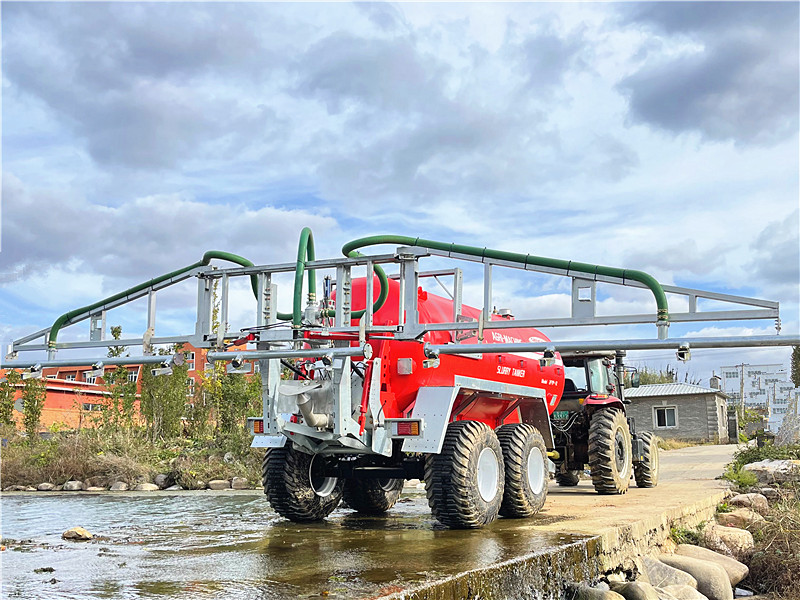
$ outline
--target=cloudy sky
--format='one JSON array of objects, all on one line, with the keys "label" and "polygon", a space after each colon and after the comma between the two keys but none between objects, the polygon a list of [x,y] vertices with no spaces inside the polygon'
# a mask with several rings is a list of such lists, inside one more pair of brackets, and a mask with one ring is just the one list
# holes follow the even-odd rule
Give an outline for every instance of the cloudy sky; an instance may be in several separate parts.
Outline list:
[{"label": "cloudy sky", "polygon": [[[5,342],[49,325],[63,312],[194,261],[210,248],[236,252],[258,263],[292,261],[300,228],[313,228],[319,257],[338,255],[342,242],[368,234],[395,233],[649,271],[662,282],[781,301],[784,334],[798,332],[798,3],[377,3],[7,3],[2,4],[2,251],[0,255],[0,340]],[[561,278],[508,275],[497,275],[495,304],[512,308],[518,317],[569,316],[569,282]],[[704,379],[721,364],[787,362],[788,350],[736,351],[698,351],[686,370]],[[193,324],[194,292],[191,285],[160,295],[157,334],[185,333]],[[608,286],[601,294],[603,313],[654,311],[647,293]],[[775,333],[772,322],[672,326],[671,336]],[[550,331],[550,338],[655,337],[654,326]],[[120,310],[108,317],[132,335],[144,331],[143,314]],[[250,325],[252,309],[243,286],[235,290],[235,323]],[[67,329],[60,339],[87,337],[86,324]],[[468,299],[480,305],[479,282],[467,285]],[[668,363],[670,355],[649,354],[653,367]]]}]

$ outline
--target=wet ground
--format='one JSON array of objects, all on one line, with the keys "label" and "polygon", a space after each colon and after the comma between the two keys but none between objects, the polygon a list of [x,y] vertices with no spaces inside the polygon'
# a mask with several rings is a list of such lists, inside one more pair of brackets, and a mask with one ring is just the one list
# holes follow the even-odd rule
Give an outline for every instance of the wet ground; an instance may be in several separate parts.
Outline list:
[{"label": "wet ground", "polygon": [[[546,552],[587,537],[536,530],[554,519],[545,514],[528,520],[501,520],[481,531],[445,530],[432,519],[423,493],[409,490],[386,516],[365,518],[347,509],[339,509],[324,523],[299,525],[278,518],[260,491],[201,492],[98,494],[54,493],[4,494],[2,498],[2,537],[12,539],[0,556],[2,563],[2,598],[224,598],[251,599],[374,597],[530,553]],[[60,539],[61,532],[78,524],[100,537],[90,542],[70,542]]]}]

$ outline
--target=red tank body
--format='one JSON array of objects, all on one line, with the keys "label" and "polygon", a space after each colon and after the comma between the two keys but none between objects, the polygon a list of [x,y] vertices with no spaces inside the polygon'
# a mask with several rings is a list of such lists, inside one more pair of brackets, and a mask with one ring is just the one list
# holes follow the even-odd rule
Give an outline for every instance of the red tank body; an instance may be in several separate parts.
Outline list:
[{"label": "red tank body", "polygon": [[[376,335],[368,339],[374,350],[373,356],[381,359],[381,384],[380,399],[386,418],[408,417],[411,413],[418,389],[424,386],[453,386],[455,375],[536,388],[545,389],[548,412],[552,413],[558,403],[564,388],[564,369],[560,357],[556,356],[555,364],[542,367],[539,361],[542,355],[537,353],[465,355],[441,355],[439,367],[423,369],[423,344],[412,341],[401,341]],[[464,407],[465,398],[456,399],[457,419],[482,421],[495,428],[504,423],[520,422],[520,413],[513,406],[521,397],[483,393],[468,398],[469,405]],[[419,322],[424,323],[453,322],[453,304],[451,300],[420,289],[418,293]],[[489,343],[550,341],[541,332],[532,328],[512,328],[485,331],[483,342]],[[388,297],[384,305],[373,315],[374,325],[396,325],[399,321],[399,282],[390,279]],[[364,309],[366,278],[352,280],[352,311]],[[445,344],[454,342],[451,332],[428,332],[423,340],[435,344]],[[481,316],[478,309],[463,304],[462,315],[476,319]],[[463,334],[462,344],[478,343],[477,330]],[[411,359],[411,374],[401,374],[398,359]],[[379,296],[380,286],[376,277],[373,286],[374,300]],[[496,314],[492,320],[508,319]],[[365,385],[365,399],[368,390]]]}]

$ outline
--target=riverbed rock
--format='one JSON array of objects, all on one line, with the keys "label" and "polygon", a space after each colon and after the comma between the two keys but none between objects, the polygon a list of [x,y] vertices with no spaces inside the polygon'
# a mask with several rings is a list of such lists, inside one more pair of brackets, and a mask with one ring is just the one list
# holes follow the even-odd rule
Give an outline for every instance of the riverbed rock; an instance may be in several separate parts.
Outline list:
[{"label": "riverbed rock", "polygon": [[219,490],[230,489],[231,485],[229,480],[212,480],[208,482],[208,488],[212,490]]},{"label": "riverbed rock", "polygon": [[764,517],[755,511],[748,508],[740,508],[728,513],[721,513],[717,514],[716,519],[719,524],[728,527],[735,527],[744,529],[750,526],[765,521]]},{"label": "riverbed rock", "polygon": [[778,491],[774,488],[770,487],[761,487],[760,490],[761,495],[765,496],[768,501],[774,501],[779,499],[780,495]]},{"label": "riverbed rock", "polygon": [[38,485],[36,489],[39,491],[50,491],[54,490],[55,486],[55,485],[51,483],[43,482]]},{"label": "riverbed rock", "polygon": [[664,587],[670,585],[687,585],[696,589],[698,584],[694,577],[682,570],[674,568],[658,560],[646,556],[642,558],[642,564],[644,572],[653,586],[658,587]]},{"label": "riverbed rock", "polygon": [[701,531],[701,539],[703,546],[715,551],[732,557],[741,562],[746,563],[752,553],[754,546],[754,542],[752,534],[747,530],[731,527],[727,527],[714,523],[710,523]]},{"label": "riverbed rock", "polygon": [[659,591],[667,594],[676,600],[708,600],[708,598],[697,590],[690,586],[682,585],[669,585],[659,589]]},{"label": "riverbed rock", "polygon": [[156,484],[150,483],[138,483],[133,489],[133,491],[156,491],[160,489]]},{"label": "riverbed rock", "polygon": [[76,480],[71,480],[64,483],[63,490],[66,491],[81,491],[83,488],[83,482]]},{"label": "riverbed rock", "polygon": [[682,544],[677,547],[676,553],[680,555],[709,561],[719,565],[725,570],[728,575],[731,585],[734,586],[743,580],[749,573],[749,568],[744,564],[728,556],[698,546]]},{"label": "riverbed rock", "polygon": [[720,565],[704,560],[678,555],[660,555],[660,560],[668,565],[688,573],[696,579],[698,591],[710,600],[733,600],[733,591],[726,571]]},{"label": "riverbed rock", "polygon": [[90,487],[98,488],[103,488],[107,487],[108,481],[107,477],[103,476],[93,476],[88,478],[83,481],[83,488],[86,492]]},{"label": "riverbed rock", "polygon": [[233,477],[231,481],[231,487],[234,489],[248,489],[249,485],[247,479],[242,477]]},{"label": "riverbed rock", "polygon": [[656,588],[650,584],[639,581],[632,582],[609,582],[611,590],[621,595],[627,600],[660,600]]},{"label": "riverbed rock", "polygon": [[165,491],[179,491],[184,489],[184,488],[177,484],[176,484],[169,487],[165,488]]},{"label": "riverbed rock", "polygon": [[769,506],[767,497],[759,493],[748,493],[746,494],[738,494],[732,497],[727,501],[730,506],[742,507],[751,509],[764,516],[769,510]]},{"label": "riverbed rock", "polygon": [[116,481],[111,485],[110,490],[111,491],[127,491],[129,488],[128,484],[125,482],[120,481]]},{"label": "riverbed rock", "polygon": [[93,534],[92,534],[84,528],[77,526],[69,529],[62,534],[63,539],[80,541],[84,541],[93,539]]},{"label": "riverbed rock", "polygon": [[108,488],[99,486],[91,486],[83,489],[85,490],[83,491],[92,492],[100,492],[107,491]]},{"label": "riverbed rock", "polygon": [[24,491],[37,491],[37,488],[32,486],[25,486]]},{"label": "riverbed rock", "polygon": [[168,479],[168,475],[162,473],[158,473],[153,480],[153,483],[161,489],[167,488]]},{"label": "riverbed rock", "polygon": [[568,586],[566,596],[567,600],[625,600],[625,598],[616,592],[598,587],[591,587],[585,584],[573,584]]},{"label": "riverbed rock", "polygon": [[200,490],[202,490],[207,489],[208,485],[205,481],[198,480],[194,485],[193,489]]},{"label": "riverbed rock", "polygon": [[748,471],[754,474],[761,484],[781,483],[800,480],[800,460],[776,460],[766,459],[761,461],[750,463],[743,466],[742,470]]}]

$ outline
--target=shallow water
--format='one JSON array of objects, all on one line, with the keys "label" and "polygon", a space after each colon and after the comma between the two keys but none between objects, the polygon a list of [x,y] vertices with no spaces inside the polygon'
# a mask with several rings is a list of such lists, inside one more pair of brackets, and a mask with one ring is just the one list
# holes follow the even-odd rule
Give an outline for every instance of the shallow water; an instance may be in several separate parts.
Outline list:
[{"label": "shallow water", "polygon": [[[262,493],[253,491],[233,492],[188,491],[171,493],[57,493],[3,494],[2,499],[2,535],[9,547],[2,553],[2,598],[200,598],[273,599],[323,597],[331,598],[374,597],[471,569],[494,564],[519,556],[563,546],[576,540],[574,536],[537,533],[536,526],[544,517],[522,520],[500,520],[483,530],[459,531],[444,529],[432,518],[423,494],[407,493],[385,517],[363,517],[349,509],[339,508],[324,523],[294,524],[275,515]],[[90,542],[62,541],[60,533],[73,526],[83,526],[98,537]],[[54,572],[33,572],[51,566]]]}]

